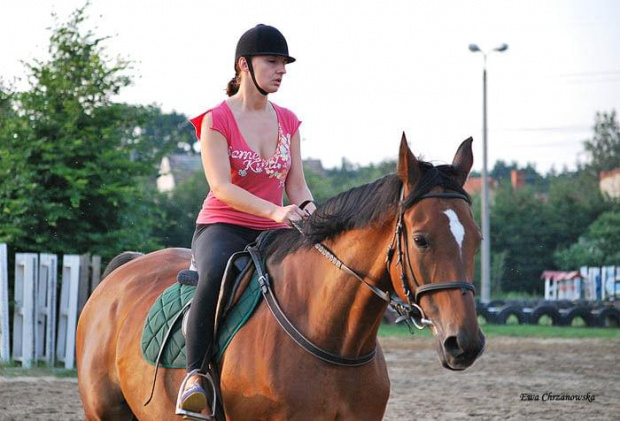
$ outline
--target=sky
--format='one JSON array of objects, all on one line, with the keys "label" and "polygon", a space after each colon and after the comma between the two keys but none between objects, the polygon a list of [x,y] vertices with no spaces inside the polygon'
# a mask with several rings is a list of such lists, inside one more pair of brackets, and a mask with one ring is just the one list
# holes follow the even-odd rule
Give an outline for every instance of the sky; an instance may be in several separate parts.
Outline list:
[{"label": "sky", "polygon": [[[295,63],[290,64],[279,92],[270,96],[270,100],[295,112],[301,118],[302,157],[320,159],[325,167],[341,166],[343,158],[361,166],[396,158],[401,135],[405,132],[413,153],[435,163],[450,163],[459,144],[471,135],[474,139],[474,171],[483,169],[482,92],[483,54],[469,52],[468,45],[474,42],[487,53],[488,121],[488,169],[498,160],[534,165],[540,173],[574,168],[587,160],[582,143],[592,137],[596,113],[620,109],[620,0],[520,0],[516,1],[328,0],[301,1],[287,0],[92,0],[84,28],[93,30],[97,36],[112,36],[104,44],[109,57],[119,56],[134,61],[134,84],[123,91],[117,100],[134,104],[155,104],[167,112],[175,111],[192,117],[225,100],[225,85],[233,77],[234,53],[240,34],[259,23],[276,26],[285,36]],[[85,0],[1,0],[0,5],[0,78],[22,89],[27,88],[23,62],[46,58],[54,12],[62,22]],[[491,51],[504,42],[510,46],[505,53]]]}]

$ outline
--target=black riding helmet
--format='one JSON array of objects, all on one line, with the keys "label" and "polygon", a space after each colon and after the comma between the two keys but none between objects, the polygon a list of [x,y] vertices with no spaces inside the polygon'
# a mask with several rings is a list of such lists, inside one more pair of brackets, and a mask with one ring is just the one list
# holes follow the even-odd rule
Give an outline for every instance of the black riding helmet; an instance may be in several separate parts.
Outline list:
[{"label": "black riding helmet", "polygon": [[267,55],[286,57],[287,63],[293,63],[296,59],[288,55],[288,46],[286,40],[279,30],[271,26],[259,24],[244,33],[239,40],[236,48],[235,61],[235,67],[240,57],[246,58],[250,74],[257,89],[263,96],[269,94],[259,86],[256,80],[251,60],[252,56]]}]

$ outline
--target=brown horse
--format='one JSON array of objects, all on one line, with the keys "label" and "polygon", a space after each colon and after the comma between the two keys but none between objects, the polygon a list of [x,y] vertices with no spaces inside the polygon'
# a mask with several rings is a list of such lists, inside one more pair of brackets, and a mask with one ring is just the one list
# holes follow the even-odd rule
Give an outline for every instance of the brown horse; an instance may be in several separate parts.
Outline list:
[{"label": "brown horse", "polygon": [[[436,338],[439,358],[444,367],[457,371],[469,367],[484,350],[484,336],[478,326],[473,293],[474,257],[481,240],[466,194],[462,188],[473,162],[470,138],[461,144],[451,165],[433,166],[414,157],[402,136],[397,173],[338,195],[321,205],[299,230],[283,230],[268,247],[267,268],[274,293],[282,309],[297,330],[322,349],[346,359],[370,356],[365,363],[352,366],[329,363],[308,353],[285,333],[263,300],[250,320],[235,336],[219,364],[222,395],[227,420],[361,420],[381,420],[391,391],[385,359],[376,336],[387,306],[386,293],[394,293],[413,311],[417,310],[416,322],[430,326]],[[137,257],[116,269],[100,284],[83,309],[77,331],[78,384],[87,419],[128,419],[159,420],[174,419],[177,392],[186,372],[182,369],[160,369],[151,403],[145,405],[151,391],[154,368],[142,359],[140,344],[145,317],[156,298],[175,281],[177,273],[189,266],[190,250],[168,249]]]}]

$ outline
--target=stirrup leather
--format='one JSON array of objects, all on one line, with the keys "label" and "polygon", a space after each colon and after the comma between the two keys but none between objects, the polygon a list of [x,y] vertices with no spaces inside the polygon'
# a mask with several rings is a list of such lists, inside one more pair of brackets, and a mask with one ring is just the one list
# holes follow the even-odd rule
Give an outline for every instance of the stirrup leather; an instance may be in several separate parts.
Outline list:
[{"label": "stirrup leather", "polygon": [[[215,412],[217,395],[215,385],[210,374],[201,373],[197,368],[188,373],[180,386],[176,404],[175,414],[183,416],[183,419],[198,420],[215,420]],[[190,377],[196,375],[197,375],[202,377],[208,381],[212,387],[213,393],[211,404],[212,412],[210,415],[205,415],[201,413],[185,410],[181,408],[182,400],[182,396],[185,390],[185,387]]]}]

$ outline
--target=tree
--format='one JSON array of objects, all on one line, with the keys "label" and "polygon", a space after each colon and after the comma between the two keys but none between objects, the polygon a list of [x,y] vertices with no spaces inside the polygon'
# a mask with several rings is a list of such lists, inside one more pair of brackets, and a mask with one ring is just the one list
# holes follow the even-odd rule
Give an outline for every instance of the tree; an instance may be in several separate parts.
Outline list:
[{"label": "tree", "polygon": [[83,34],[81,27],[86,18],[86,5],[71,14],[68,22],[57,25],[50,38],[49,59],[45,61],[36,60],[26,66],[29,77],[30,89],[3,100],[2,114],[10,116],[0,130],[1,172],[13,177],[0,177],[0,237],[18,249],[62,253],[82,253],[87,251],[102,254],[106,259],[125,249],[149,250],[158,246],[151,238],[151,230],[154,220],[153,189],[148,182],[156,176],[156,159],[148,152],[154,148],[147,144],[139,129],[144,124],[146,113],[143,108],[114,103],[111,99],[131,82],[126,73],[130,64],[120,59],[113,61],[105,57],[102,45],[105,38],[96,38],[90,30]]},{"label": "tree", "polygon": [[539,278],[542,269],[549,266],[554,249],[551,241],[552,235],[546,228],[543,217],[543,203],[529,186],[514,192],[510,186],[501,186],[497,192],[494,203],[491,209],[491,246],[494,252],[493,256],[503,261],[496,263],[495,267],[503,267],[504,273],[502,279],[493,279],[494,283],[500,282],[502,292],[514,291],[523,292],[537,291],[541,289]]},{"label": "tree", "polygon": [[597,242],[599,248],[603,254],[603,259],[602,264],[618,264],[620,261],[620,212],[616,211],[609,211],[603,213],[589,226],[587,236],[592,240]]},{"label": "tree", "polygon": [[617,265],[620,260],[620,212],[612,210],[603,213],[588,227],[587,232],[574,243],[568,247],[560,249],[554,254],[556,264],[563,270],[573,270],[581,266]]},{"label": "tree", "polygon": [[490,172],[490,177],[500,183],[510,183],[511,177],[511,171],[518,169],[518,164],[514,160],[509,166],[504,160],[497,160],[493,168]]},{"label": "tree", "polygon": [[26,120],[19,117],[16,102],[16,93],[0,84],[0,243],[11,243],[14,239],[28,236],[28,223],[30,219],[28,210],[34,206],[36,199],[33,193],[37,185],[31,180],[36,170],[28,165],[27,152],[20,146],[29,140],[29,127]]},{"label": "tree", "polygon": [[598,177],[588,171],[579,171],[575,172],[567,172],[551,178],[548,198],[544,208],[546,225],[553,234],[554,248],[565,248],[576,242],[590,224],[603,212],[609,208],[609,204],[605,202],[598,186]]},{"label": "tree", "polygon": [[514,160],[509,166],[504,160],[497,160],[489,176],[501,184],[511,184],[511,175],[513,170],[519,171],[524,173],[524,177],[527,185],[531,186],[535,186],[538,188],[546,188],[545,178],[537,172],[533,164],[529,163],[524,167],[520,167]]},{"label": "tree", "polygon": [[589,166],[597,175],[602,171],[609,171],[620,167],[620,129],[616,117],[616,111],[613,110],[609,113],[604,112],[596,114],[593,138],[584,142],[585,149],[590,156]]},{"label": "tree", "polygon": [[193,128],[185,115],[176,112],[164,113],[157,106],[150,106],[146,108],[147,116],[144,127],[143,135],[147,144],[153,146],[152,155],[160,155],[170,153],[182,153],[193,154],[198,153],[194,150],[193,146],[196,141],[195,133]]},{"label": "tree", "polygon": [[191,242],[195,227],[197,215],[208,192],[209,188],[203,172],[196,172],[181,183],[170,193],[164,193],[160,194],[158,201],[161,212],[161,221],[154,230],[154,235],[161,244],[166,247],[191,247]]}]

